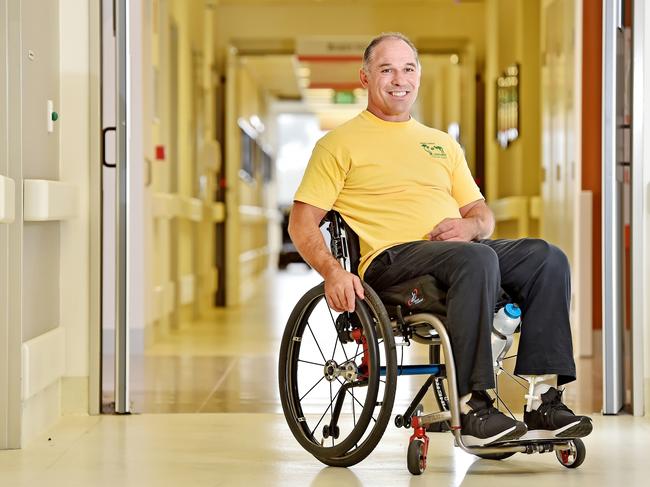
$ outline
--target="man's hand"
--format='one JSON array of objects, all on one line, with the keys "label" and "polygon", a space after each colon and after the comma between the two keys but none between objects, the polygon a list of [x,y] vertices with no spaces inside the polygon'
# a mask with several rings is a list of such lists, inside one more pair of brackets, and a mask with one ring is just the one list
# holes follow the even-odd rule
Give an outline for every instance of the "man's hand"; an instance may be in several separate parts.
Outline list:
[{"label": "man's hand", "polygon": [[428,240],[437,241],[459,241],[468,242],[476,239],[487,238],[491,235],[494,230],[494,217],[491,211],[485,203],[482,199],[470,203],[458,209],[462,218],[447,218],[438,223],[434,229],[425,236]]},{"label": "man's hand", "polygon": [[348,311],[353,312],[355,308],[355,293],[360,299],[364,299],[364,291],[360,278],[340,267],[334,268],[325,276],[325,293],[327,301],[330,307],[338,312]]},{"label": "man's hand", "polygon": [[427,240],[438,241],[461,241],[468,242],[474,240],[478,235],[478,224],[474,218],[445,218],[426,235]]}]

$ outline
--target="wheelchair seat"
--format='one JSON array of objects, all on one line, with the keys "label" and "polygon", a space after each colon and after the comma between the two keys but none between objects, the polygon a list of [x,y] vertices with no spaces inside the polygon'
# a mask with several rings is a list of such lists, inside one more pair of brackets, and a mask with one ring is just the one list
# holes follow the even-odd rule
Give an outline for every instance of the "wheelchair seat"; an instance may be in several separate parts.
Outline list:
[{"label": "wheelchair seat", "polygon": [[[430,274],[426,274],[399,283],[395,283],[387,288],[377,291],[391,319],[396,319],[400,314],[405,316],[424,311],[434,314],[446,325],[446,302],[447,286]],[[354,274],[358,276],[358,268],[361,257],[359,238],[354,231],[337,211],[330,210],[320,224],[329,223],[328,230],[331,236],[330,247],[332,254],[341,262],[342,266]],[[512,301],[504,290],[500,288],[498,300],[495,304],[495,311]],[[415,306],[409,302],[413,292],[426,300],[421,305]]]}]

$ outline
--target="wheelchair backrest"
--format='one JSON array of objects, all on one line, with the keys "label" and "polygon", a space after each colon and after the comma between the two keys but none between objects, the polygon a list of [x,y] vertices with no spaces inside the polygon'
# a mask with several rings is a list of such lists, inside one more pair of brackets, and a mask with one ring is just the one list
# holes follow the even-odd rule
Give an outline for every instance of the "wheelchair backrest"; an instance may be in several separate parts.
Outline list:
[{"label": "wheelchair backrest", "polygon": [[334,256],[342,265],[346,269],[354,274],[358,274],[358,267],[360,259],[360,248],[358,236],[349,226],[338,212],[330,210],[326,215],[321,224],[328,223],[328,231],[331,235],[330,246],[331,251]]}]

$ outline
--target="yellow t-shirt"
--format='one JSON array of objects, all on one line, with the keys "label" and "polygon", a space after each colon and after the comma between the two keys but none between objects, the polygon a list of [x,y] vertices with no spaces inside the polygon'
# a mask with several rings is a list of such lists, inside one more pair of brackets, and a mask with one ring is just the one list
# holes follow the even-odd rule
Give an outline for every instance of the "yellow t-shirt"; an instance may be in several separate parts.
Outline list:
[{"label": "yellow t-shirt", "polygon": [[332,209],[338,211],[359,237],[361,256],[359,271],[361,277],[372,260],[383,251],[398,244],[425,239],[425,235],[445,218],[461,218],[459,208],[483,197],[473,179],[461,148],[448,134],[421,124],[412,118],[405,122],[390,122],[382,120],[368,111],[364,111],[354,118],[328,133],[317,142],[294,199],[328,211]]}]

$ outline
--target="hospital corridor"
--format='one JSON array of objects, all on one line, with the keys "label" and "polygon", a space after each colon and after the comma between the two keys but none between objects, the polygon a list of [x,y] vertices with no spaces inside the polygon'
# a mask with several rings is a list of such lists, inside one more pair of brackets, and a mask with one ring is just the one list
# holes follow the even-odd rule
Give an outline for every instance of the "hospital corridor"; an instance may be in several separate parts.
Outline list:
[{"label": "hospital corridor", "polygon": [[[643,0],[0,0],[0,487],[333,486],[644,486],[650,475],[650,197],[650,113],[650,6]],[[324,145],[353,120],[369,120],[391,140],[393,126],[417,123],[437,129],[446,142],[418,140],[417,155],[440,166],[458,153],[473,187],[495,216],[490,239],[542,239],[565,256],[571,280],[545,285],[541,300],[567,285],[566,338],[578,379],[561,384],[562,372],[531,372],[555,385],[539,389],[534,377],[514,371],[526,329],[526,303],[500,289],[489,336],[494,384],[484,410],[464,397],[461,370],[475,358],[458,355],[460,336],[445,308],[459,298],[433,277],[411,281],[392,296],[365,283],[352,311],[338,311],[318,270],[321,260],[307,260],[295,224],[305,169],[324,153],[353,189],[380,180],[381,162],[351,157],[348,168]],[[353,207],[339,202],[316,210],[323,243],[343,268],[367,280],[380,265],[366,264],[374,245]],[[553,427],[555,436],[516,435],[468,444],[468,416],[498,414],[521,426],[534,401],[547,406],[539,391],[559,390],[558,406],[584,429]],[[407,51],[405,73],[391,74],[395,88],[379,100],[372,62]],[[375,118],[377,106],[399,106],[408,98],[408,122]],[[550,321],[532,351],[563,347],[544,342],[559,325]],[[403,195],[396,190],[386,200],[369,190],[379,206],[399,205]],[[384,248],[372,258],[385,267],[397,254]],[[426,174],[390,173],[423,187]],[[405,143],[386,152],[406,158],[412,153]],[[376,223],[387,239],[391,216]],[[354,178],[354,167],[365,168],[364,182]],[[334,178],[315,185],[325,193]],[[467,217],[455,189],[461,220]]]}]

